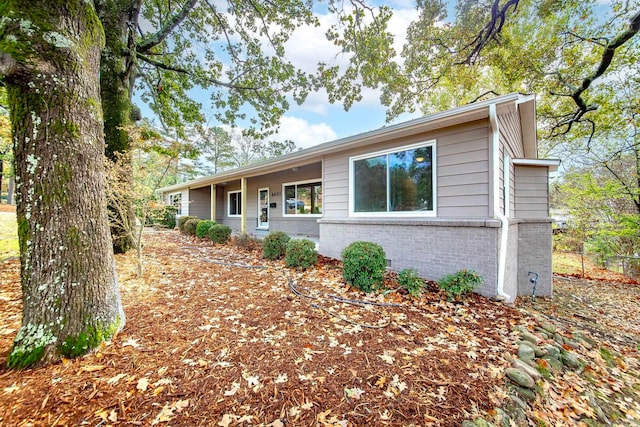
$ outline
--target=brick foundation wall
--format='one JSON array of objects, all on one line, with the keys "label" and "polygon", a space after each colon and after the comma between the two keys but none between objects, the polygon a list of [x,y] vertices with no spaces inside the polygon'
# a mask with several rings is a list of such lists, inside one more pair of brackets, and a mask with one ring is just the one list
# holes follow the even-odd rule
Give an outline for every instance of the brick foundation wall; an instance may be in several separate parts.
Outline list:
[{"label": "brick foundation wall", "polygon": [[443,221],[438,219],[419,221],[349,220],[333,220],[319,219],[320,243],[319,252],[324,255],[340,259],[342,250],[351,242],[359,240],[369,241],[382,245],[394,271],[410,268],[416,269],[421,277],[437,281],[444,275],[464,269],[476,270],[484,278],[484,285],[477,291],[484,296],[494,296],[496,291],[499,229],[500,222],[493,220],[459,220]]},{"label": "brick foundation wall", "polygon": [[531,295],[532,291],[532,285],[529,280],[528,272],[535,272],[539,274],[536,292],[536,296],[548,296],[552,295],[552,240],[551,219],[537,219],[535,220],[520,220],[518,225],[519,229],[518,254],[518,295]]}]

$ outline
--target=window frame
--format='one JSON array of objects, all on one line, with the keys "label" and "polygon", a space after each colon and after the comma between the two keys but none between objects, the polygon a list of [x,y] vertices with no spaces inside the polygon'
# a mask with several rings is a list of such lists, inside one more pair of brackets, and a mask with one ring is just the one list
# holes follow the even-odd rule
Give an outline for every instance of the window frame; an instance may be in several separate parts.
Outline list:
[{"label": "window frame", "polygon": [[[232,190],[227,192],[227,216],[233,218],[237,218],[242,216],[243,207],[242,204],[242,190]],[[236,214],[231,214],[231,209],[232,205],[231,198],[233,194],[238,194],[236,210],[239,205],[240,208],[240,213]]]},{"label": "window frame", "polygon": [[[420,142],[354,156],[349,156],[349,174],[348,181],[349,190],[348,201],[349,217],[437,217],[437,140],[433,139]],[[381,156],[386,156],[386,168],[387,178],[386,183],[387,201],[389,201],[389,155],[392,154],[427,147],[431,147],[432,167],[432,186],[433,208],[429,211],[389,211],[388,203],[387,204],[387,211],[373,212],[355,212],[355,169],[354,165],[356,161],[369,159]]]},{"label": "window frame", "polygon": [[[176,215],[182,215],[182,192],[176,192],[174,193],[169,193],[168,196],[169,205],[175,207],[176,209]],[[174,200],[175,196],[179,196],[179,203],[176,204]]]},{"label": "window frame", "polygon": [[[323,216],[324,210],[324,199],[322,202],[322,212],[319,214],[315,214],[311,213],[307,214],[302,214],[298,213],[296,208],[296,213],[287,213],[286,202],[287,199],[285,187],[294,185],[296,186],[304,184],[319,184],[322,189],[323,187],[323,181],[320,177],[316,179],[304,180],[300,181],[288,182],[282,184],[282,213],[283,217],[313,218],[319,218]],[[322,194],[324,195],[324,191]],[[297,188],[296,193],[297,195]]]}]

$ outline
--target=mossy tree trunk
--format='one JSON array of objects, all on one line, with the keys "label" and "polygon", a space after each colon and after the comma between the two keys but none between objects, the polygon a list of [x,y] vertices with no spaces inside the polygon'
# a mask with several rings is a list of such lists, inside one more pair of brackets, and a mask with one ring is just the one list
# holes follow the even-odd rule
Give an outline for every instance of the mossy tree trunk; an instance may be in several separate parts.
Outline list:
[{"label": "mossy tree trunk", "polygon": [[[129,135],[126,129],[132,123],[131,116],[132,106],[131,99],[132,87],[135,77],[135,64],[136,40],[135,31],[138,25],[137,20],[142,0],[111,0],[102,4],[98,11],[99,16],[105,31],[105,48],[103,49],[100,66],[100,83],[102,103],[104,117],[105,151],[108,158],[113,161],[126,159],[130,149]],[[133,201],[129,200],[119,202],[129,205],[129,215],[124,220],[122,225],[111,225],[114,252],[123,253],[132,248],[133,243],[130,237],[130,232],[124,227],[131,227],[135,222],[133,206]],[[133,186],[133,175],[132,170],[120,184],[130,190]],[[131,194],[132,190],[126,193]]]},{"label": "mossy tree trunk", "polygon": [[99,82],[100,51],[104,44],[104,31],[91,3],[84,0],[4,0],[0,5],[0,72],[8,91],[13,136],[17,190],[17,213],[19,234],[23,307],[22,325],[15,339],[8,361],[9,367],[18,368],[50,362],[63,356],[74,357],[87,352],[115,334],[124,324],[125,319],[118,289],[106,209],[103,123]]}]

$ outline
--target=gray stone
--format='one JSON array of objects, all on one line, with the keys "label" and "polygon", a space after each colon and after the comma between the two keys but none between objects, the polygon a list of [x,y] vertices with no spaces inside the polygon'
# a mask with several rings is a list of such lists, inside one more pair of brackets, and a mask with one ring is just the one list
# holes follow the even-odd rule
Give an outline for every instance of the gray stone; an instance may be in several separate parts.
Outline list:
[{"label": "gray stone", "polygon": [[578,349],[580,348],[580,344],[578,342],[565,338],[564,340],[564,344],[569,346],[574,349]]},{"label": "gray stone", "polygon": [[554,341],[561,345],[565,344],[564,343],[564,339],[560,334],[556,333],[554,333],[553,338]]},{"label": "gray stone", "polygon": [[580,363],[577,356],[573,353],[569,352],[563,352],[561,355],[561,359],[562,363],[570,369],[574,370],[579,368],[580,367]]},{"label": "gray stone", "polygon": [[561,355],[561,350],[557,347],[556,346],[551,344],[548,344],[543,347],[547,351],[547,355],[552,357],[555,359],[559,360]]},{"label": "gray stone", "polygon": [[517,393],[521,396],[528,401],[532,402],[536,400],[536,394],[535,390],[522,387],[517,387]]},{"label": "gray stone", "polygon": [[545,321],[542,321],[540,325],[542,328],[543,329],[551,333],[556,333],[557,331],[557,327],[549,322]]},{"label": "gray stone", "polygon": [[509,397],[514,406],[519,408],[525,411],[529,409],[529,407],[526,403],[516,396],[512,394]]},{"label": "gray stone", "polygon": [[544,356],[542,359],[548,362],[549,365],[554,371],[559,372],[563,372],[564,368],[563,364],[560,360],[550,356]]},{"label": "gray stone", "polygon": [[481,417],[477,417],[474,421],[474,425],[477,427],[493,427],[493,424],[490,423],[483,418]]},{"label": "gray stone", "polygon": [[540,339],[530,332],[529,331],[525,331],[521,333],[521,338],[526,341],[530,342],[535,345],[539,345]]},{"label": "gray stone", "polygon": [[518,357],[523,360],[533,360],[535,357],[535,353],[534,349],[529,346],[524,344],[520,344],[518,350]]},{"label": "gray stone", "polygon": [[536,328],[536,332],[544,339],[548,339],[553,335],[548,332],[540,328]]},{"label": "gray stone", "polygon": [[461,427],[476,427],[474,422],[469,420],[466,420],[462,422]]},{"label": "gray stone", "polygon": [[496,408],[496,414],[494,418],[494,421],[501,427],[511,427],[510,419],[511,421],[511,419],[508,414],[504,410],[500,408]]},{"label": "gray stone", "polygon": [[541,374],[533,367],[519,359],[513,359],[512,364],[513,368],[519,369],[523,371],[533,378],[536,381],[542,378]]},{"label": "gray stone", "polygon": [[522,370],[514,368],[507,368],[505,372],[508,378],[509,378],[516,383],[521,386],[528,388],[535,388],[535,382],[532,377]]},{"label": "gray stone", "polygon": [[545,355],[546,355],[546,351],[545,351],[535,344],[534,344],[529,341],[520,341],[520,344],[523,344],[528,346],[532,348],[536,357],[541,357]]}]

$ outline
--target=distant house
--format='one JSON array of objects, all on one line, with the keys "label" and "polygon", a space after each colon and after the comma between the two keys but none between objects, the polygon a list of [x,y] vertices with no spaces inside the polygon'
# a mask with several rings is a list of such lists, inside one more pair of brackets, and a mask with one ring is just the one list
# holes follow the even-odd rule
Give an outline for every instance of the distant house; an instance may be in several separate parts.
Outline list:
[{"label": "distant house", "polygon": [[160,189],[166,201],[178,205],[180,215],[191,215],[228,225],[238,232],[269,230],[317,237],[319,241],[319,253],[339,259],[343,247],[356,240],[373,241],[383,246],[391,269],[415,268],[423,278],[436,279],[462,269],[475,269],[485,280],[478,292],[487,296],[498,296],[510,302],[518,295],[531,294],[530,272],[538,273],[537,296],[552,293],[551,249],[552,220],[549,216],[548,172],[556,169],[560,161],[537,159],[535,97],[511,94],[323,144],[274,159]]}]

